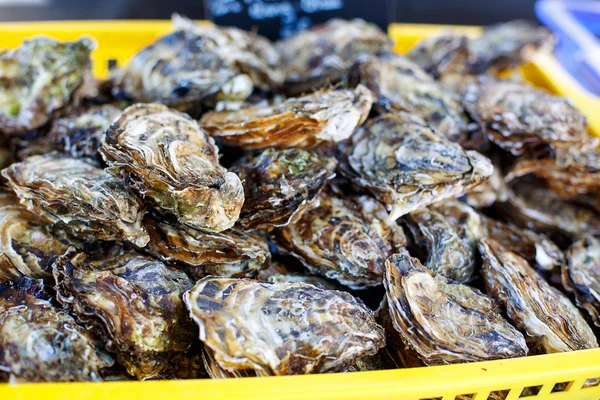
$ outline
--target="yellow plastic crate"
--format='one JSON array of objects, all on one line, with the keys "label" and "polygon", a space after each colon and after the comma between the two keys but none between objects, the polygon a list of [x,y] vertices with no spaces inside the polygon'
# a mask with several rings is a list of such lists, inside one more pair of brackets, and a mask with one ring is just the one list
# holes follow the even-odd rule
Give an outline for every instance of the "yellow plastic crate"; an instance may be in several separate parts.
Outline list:
[{"label": "yellow plastic crate", "polygon": [[[525,387],[540,387],[536,396],[526,398],[560,400],[571,399],[600,400],[600,386],[581,388],[587,379],[600,377],[600,349],[505,360],[420,368],[352,373],[299,376],[210,380],[82,383],[20,384],[0,384],[0,400],[21,399],[51,400],[78,399],[94,400],[123,399],[159,400],[172,399],[234,399],[247,400],[270,399],[316,399],[341,400],[360,399],[365,400],[382,399],[415,400],[433,398],[452,400],[461,395],[471,395],[472,400],[484,400],[494,391],[509,391],[508,400],[518,399]],[[95,65],[94,70],[98,76],[106,76],[108,60],[115,60],[121,66],[137,51],[158,36],[170,30],[169,21],[76,21],[72,22],[16,23],[0,24],[0,47],[17,47],[23,39],[41,33],[62,40],[75,40],[83,34],[96,38],[99,47],[93,54]],[[522,71],[528,80],[553,92],[571,97],[586,114],[595,133],[600,132],[600,114],[594,112],[600,101],[585,94],[551,57],[541,55],[531,64],[523,67]],[[438,31],[442,27],[434,26],[392,24],[388,32],[396,40],[398,52],[405,52],[420,39]],[[568,382],[566,389],[560,392],[552,392],[556,384]],[[468,32],[476,33],[479,28],[464,28]]]}]

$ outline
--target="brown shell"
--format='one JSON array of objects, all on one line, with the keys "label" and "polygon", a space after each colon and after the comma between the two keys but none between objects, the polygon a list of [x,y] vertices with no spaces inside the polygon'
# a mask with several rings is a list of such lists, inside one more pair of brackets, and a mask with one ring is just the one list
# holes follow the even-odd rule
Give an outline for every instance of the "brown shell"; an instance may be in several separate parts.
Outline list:
[{"label": "brown shell", "polygon": [[273,283],[283,283],[287,282],[290,283],[301,282],[310,284],[324,289],[343,290],[343,287],[335,282],[327,279],[320,276],[307,274],[303,271],[295,270],[288,267],[280,262],[272,262],[267,269],[262,270],[258,273],[257,280]]},{"label": "brown shell", "polygon": [[255,277],[258,271],[266,267],[270,260],[270,254],[267,243],[260,237],[254,234],[233,229],[217,233],[206,233],[175,223],[150,218],[146,218],[144,222],[151,239],[149,244],[145,250],[169,265],[182,270],[195,279],[210,275],[229,277],[249,278]]},{"label": "brown shell", "polygon": [[383,112],[393,112],[404,111],[414,116],[420,117],[437,132],[455,142],[466,140],[468,120],[460,102],[453,99],[451,95],[445,92],[437,82],[416,64],[407,58],[397,54],[387,54],[377,57],[373,57],[361,63],[359,69],[362,83],[366,85],[373,93],[376,106]]},{"label": "brown shell", "polygon": [[114,105],[108,104],[100,106],[93,106],[87,109],[81,109],[53,121],[52,125],[50,130],[45,138],[49,143],[50,146],[54,146],[60,151],[65,153],[74,158],[86,158],[97,161],[103,160],[98,151],[101,145],[101,141],[105,131],[116,118],[121,114],[122,110]]},{"label": "brown shell", "polygon": [[146,199],[159,211],[172,214],[181,222],[194,228],[214,232],[219,232],[232,227],[238,218],[244,199],[243,188],[238,176],[228,171],[219,164],[218,149],[211,138],[187,115],[158,104],[137,104],[127,108],[106,132],[100,151],[108,164],[110,172],[124,179],[130,187]]},{"label": "brown shell", "polygon": [[500,167],[494,162],[494,170],[491,176],[485,181],[471,189],[466,195],[466,202],[471,206],[477,208],[484,208],[492,206],[495,202],[500,201],[498,202],[506,201],[506,194],[507,188]]},{"label": "brown shell", "polygon": [[257,156],[248,156],[236,163],[230,170],[238,175],[243,183],[245,191],[245,200],[237,224],[245,229],[256,229],[270,227],[284,226],[295,221],[307,210],[315,207],[318,203],[317,195],[333,175],[337,163],[333,158],[321,156],[315,153],[300,149],[267,149]]},{"label": "brown shell", "polygon": [[0,131],[5,131],[11,133],[20,133],[35,129],[47,123],[56,111],[68,104],[75,90],[83,83],[84,77],[88,72],[90,65],[90,54],[94,46],[92,42],[86,38],[73,42],[60,43],[53,39],[45,37],[37,37],[24,41],[18,49],[0,51],[0,76],[2,76],[2,90],[0,94]]},{"label": "brown shell", "polygon": [[347,20],[337,19],[332,19],[325,23],[308,30],[304,30],[290,37],[276,43],[287,78],[284,89],[288,94],[295,95],[314,90],[329,84],[335,83],[346,77],[351,67],[361,56],[393,51],[393,43],[387,34],[376,25],[360,19]]},{"label": "brown shell", "polygon": [[395,329],[403,341],[415,351],[426,365],[432,365],[489,360],[525,356],[528,350],[523,336],[502,317],[500,310],[494,300],[474,289],[462,284],[454,282],[422,266],[418,259],[411,257],[404,251],[389,258],[386,262],[386,271],[384,282],[391,320]]},{"label": "brown shell", "polygon": [[465,151],[458,145],[436,134],[430,129],[419,124],[407,122],[405,117],[390,114],[386,114],[372,120],[353,136],[351,144],[343,149],[343,161],[340,166],[341,172],[355,183],[370,190],[380,201],[386,204],[392,220],[417,209],[445,199],[459,196],[486,179],[492,174],[493,167],[489,159],[474,151]]},{"label": "brown shell", "polygon": [[303,214],[297,222],[274,231],[271,237],[282,250],[300,259],[309,272],[339,281],[342,284],[354,289],[360,289],[381,284],[385,259],[396,249],[403,246],[406,240],[401,229],[394,221],[390,221],[389,216],[383,207],[369,196],[338,198],[332,190],[322,191],[319,197],[319,206]]},{"label": "brown shell", "polygon": [[299,283],[268,283],[242,279],[209,278],[199,281],[193,289],[185,293],[184,299],[192,317],[200,327],[200,338],[213,353],[215,360],[221,368],[231,372],[243,370],[255,370],[257,375],[284,375],[332,372],[345,370],[361,357],[374,354],[384,345],[383,329],[375,322],[373,314],[362,302],[346,292],[322,289],[309,284]]},{"label": "brown shell", "polygon": [[416,245],[425,250],[427,257],[424,265],[431,270],[456,282],[467,283],[474,279],[476,260],[476,235],[469,234],[463,225],[453,223],[454,221],[450,220],[442,213],[432,207],[416,210],[407,215],[404,219]]},{"label": "brown shell", "polygon": [[169,358],[175,355],[185,353],[193,343],[194,333],[193,325],[187,316],[182,299],[183,292],[193,286],[192,281],[182,272],[167,268],[162,262],[130,251],[101,259],[91,259],[84,253],[72,252],[59,258],[53,267],[58,301],[80,321],[91,329],[99,338],[103,338],[107,350],[116,353],[117,360],[126,368],[128,373],[140,379],[152,378],[167,370]]},{"label": "brown shell", "polygon": [[420,41],[413,47],[409,51],[406,55],[408,59],[420,66],[423,70],[437,79],[444,74],[463,73],[467,67],[468,57],[468,49],[467,51],[468,38],[462,34],[456,33],[450,30],[446,30],[439,34],[428,37]]},{"label": "brown shell", "polygon": [[22,278],[15,282],[0,283],[0,381],[25,382],[97,381],[101,381],[101,371],[114,363],[111,357],[96,349],[96,344],[87,330],[78,325],[73,318],[63,311],[56,309],[42,294],[43,286],[40,280]]},{"label": "brown shell", "polygon": [[371,109],[373,97],[370,91],[360,84],[356,89],[327,89],[297,98],[289,98],[280,103],[269,106],[250,106],[234,111],[213,111],[204,114],[200,121],[200,126],[212,136],[229,145],[237,146],[247,149],[257,149],[269,147],[293,147],[310,148],[325,142],[337,142],[347,139],[366,119]]},{"label": "brown shell", "polygon": [[124,183],[104,170],[82,160],[61,156],[56,153],[33,156],[21,162],[13,164],[2,172],[8,183],[28,210],[45,218],[49,221],[63,225],[74,235],[83,239],[96,240],[126,240],[140,246],[147,244],[149,238],[141,223],[144,212],[144,208],[139,200],[128,191]]},{"label": "brown shell", "polygon": [[532,268],[528,265],[527,261],[490,239],[485,239],[480,242],[479,249],[483,259],[483,266],[482,273],[487,291],[502,304],[508,317],[526,336],[532,350],[536,352],[552,353],[595,348],[599,346],[593,332],[579,311],[566,296],[551,286]]},{"label": "brown shell", "polygon": [[592,236],[588,236],[572,244],[567,253],[567,261],[563,266],[562,276],[564,287],[575,293],[576,304],[587,311],[592,320],[596,326],[600,327],[600,241],[596,238]]},{"label": "brown shell", "polygon": [[492,142],[515,155],[523,154],[526,150],[543,145],[548,145],[552,147],[580,141],[586,136],[587,121],[580,111],[566,98],[551,95],[526,83],[520,82],[485,79],[469,86],[463,100],[464,107]]},{"label": "brown shell", "polygon": [[11,280],[23,277],[52,279],[50,268],[54,257],[61,255],[68,249],[68,243],[62,238],[48,225],[46,220],[29,211],[20,204],[14,194],[0,188],[0,281]]}]

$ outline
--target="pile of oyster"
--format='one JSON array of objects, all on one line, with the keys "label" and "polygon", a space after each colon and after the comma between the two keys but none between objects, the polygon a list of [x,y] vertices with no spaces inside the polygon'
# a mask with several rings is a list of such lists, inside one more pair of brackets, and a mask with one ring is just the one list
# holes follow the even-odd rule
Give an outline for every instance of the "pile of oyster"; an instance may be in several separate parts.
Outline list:
[{"label": "pile of oyster", "polygon": [[274,44],[259,35],[234,28],[201,25],[175,15],[172,31],[140,51],[103,83],[90,77],[91,40],[63,43],[35,37],[14,50],[0,52],[0,380],[11,382],[215,378],[342,372],[458,363],[596,348],[600,314],[600,160],[597,140],[588,135],[586,119],[569,101],[528,85],[515,71],[534,54],[552,47],[552,37],[543,29],[520,21],[489,27],[478,38],[447,31],[418,43],[406,56],[395,54],[392,41],[376,26],[361,20],[334,20]]}]

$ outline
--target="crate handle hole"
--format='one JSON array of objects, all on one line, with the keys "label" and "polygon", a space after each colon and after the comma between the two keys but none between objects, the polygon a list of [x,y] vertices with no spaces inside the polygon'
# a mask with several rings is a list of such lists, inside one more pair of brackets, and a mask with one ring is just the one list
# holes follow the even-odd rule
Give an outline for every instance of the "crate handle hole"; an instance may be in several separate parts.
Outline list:
[{"label": "crate handle hole", "polygon": [[503,400],[507,398],[510,392],[510,389],[505,389],[503,390],[499,390],[491,391],[488,396],[486,400]]},{"label": "crate handle hole", "polygon": [[524,387],[519,397],[521,398],[526,397],[528,397],[537,396],[541,389],[542,389],[542,385],[538,385],[536,386]]},{"label": "crate handle hole", "polygon": [[600,384],[600,377],[593,377],[595,378],[590,378],[586,379],[586,380],[582,386],[582,389],[586,389],[599,386]]},{"label": "crate handle hole", "polygon": [[110,71],[116,68],[118,64],[118,63],[117,59],[112,58],[107,60],[107,66],[109,71]]},{"label": "crate handle hole", "polygon": [[461,394],[456,396],[455,399],[456,400],[471,400],[474,398],[475,394],[476,393],[471,393],[469,394]]},{"label": "crate handle hole", "polygon": [[551,393],[560,392],[564,392],[568,391],[573,383],[573,381],[568,381],[566,382],[559,382],[555,384],[554,385],[551,391]]}]

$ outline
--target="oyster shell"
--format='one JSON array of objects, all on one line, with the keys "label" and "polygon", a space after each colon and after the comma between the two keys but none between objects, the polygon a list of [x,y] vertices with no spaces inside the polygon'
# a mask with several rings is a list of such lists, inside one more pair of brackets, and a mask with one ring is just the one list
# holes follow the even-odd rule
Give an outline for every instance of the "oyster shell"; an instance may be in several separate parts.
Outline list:
[{"label": "oyster shell", "polygon": [[523,154],[526,150],[543,145],[555,147],[580,141],[586,136],[587,123],[586,119],[576,107],[566,98],[554,96],[523,82],[483,79],[474,84],[469,85],[463,100],[464,107],[474,120],[480,125],[480,129],[487,135],[489,139],[503,149],[515,155]]},{"label": "oyster shell", "polygon": [[174,215],[181,222],[194,228],[212,232],[219,232],[232,227],[238,218],[244,199],[243,187],[237,175],[229,172],[219,164],[218,151],[213,139],[209,137],[201,130],[196,122],[186,115],[157,104],[137,104],[127,108],[106,132],[100,151],[109,166],[109,171],[115,175],[123,178],[129,186],[150,202],[157,209]]},{"label": "oyster shell", "polygon": [[296,220],[307,210],[316,207],[318,193],[333,176],[336,165],[335,159],[300,149],[267,149],[257,156],[248,156],[236,163],[230,170],[238,175],[244,184],[245,194],[245,200],[237,224],[245,229],[255,229],[269,227],[284,226]]},{"label": "oyster shell", "polygon": [[551,353],[594,348],[598,347],[595,336],[579,311],[566,296],[550,285],[528,265],[527,261],[514,253],[502,247],[499,243],[489,239],[483,239],[480,243],[479,248],[483,261],[482,273],[487,291],[505,307],[507,316],[526,336],[531,348],[535,352]]},{"label": "oyster shell", "polygon": [[416,245],[425,250],[427,257],[424,265],[433,271],[455,282],[466,283],[474,279],[476,247],[476,235],[469,236],[463,226],[458,225],[447,219],[445,215],[433,208],[423,208],[412,212],[405,217],[406,224]]},{"label": "oyster shell", "polygon": [[484,208],[492,206],[497,201],[501,202],[506,201],[506,194],[507,188],[500,167],[494,162],[494,169],[492,175],[487,180],[476,186],[467,193],[465,200],[471,206],[477,208]]},{"label": "oyster shell", "polygon": [[[384,345],[383,329],[375,322],[372,312],[359,300],[345,292],[322,289],[305,283],[268,283],[242,279],[209,278],[199,281],[192,290],[185,293],[184,299],[191,316],[200,328],[200,338],[213,353],[215,361],[221,368],[231,372],[250,369],[255,370],[257,375],[281,375],[319,373],[345,370],[359,358],[374,354]],[[261,329],[255,329],[258,323]]]},{"label": "oyster shell", "polygon": [[402,247],[406,241],[402,230],[394,221],[390,221],[389,216],[383,207],[369,196],[339,198],[330,189],[319,194],[319,206],[303,214],[297,222],[276,230],[272,234],[272,238],[282,250],[298,258],[311,273],[321,275],[327,278],[336,280],[344,285],[354,289],[360,289],[381,284],[385,259],[397,248]]},{"label": "oyster shell", "polygon": [[206,233],[175,223],[149,218],[145,218],[144,223],[151,239],[146,251],[169,265],[182,270],[195,279],[210,275],[229,277],[255,277],[258,271],[266,267],[270,260],[270,254],[267,243],[260,237],[254,234],[233,229],[217,233]]},{"label": "oyster shell", "polygon": [[20,204],[14,194],[0,188],[0,281],[13,280],[23,276],[33,278],[52,278],[50,268],[55,256],[62,255],[68,248],[68,243],[56,234],[46,220],[28,211]]},{"label": "oyster shell", "polygon": [[486,179],[492,174],[493,167],[489,159],[474,151],[465,151],[458,145],[436,134],[430,129],[419,124],[407,122],[406,118],[391,114],[386,114],[372,120],[353,136],[352,143],[342,147],[343,155],[340,171],[355,183],[370,190],[379,200],[387,205],[391,220],[438,201],[461,195]]},{"label": "oyster shell", "polygon": [[43,294],[43,285],[41,280],[22,278],[15,282],[0,283],[0,381],[23,382],[97,381],[101,381],[100,374],[103,369],[111,366],[114,361],[106,354],[96,349],[96,344],[87,331],[76,323],[74,319],[63,311],[55,308]]},{"label": "oyster shell", "polygon": [[201,127],[212,136],[229,145],[237,146],[247,149],[256,149],[270,147],[295,147],[310,148],[325,142],[337,142],[347,139],[366,119],[371,109],[373,98],[371,92],[360,84],[354,89],[328,89],[296,98],[289,98],[280,103],[269,106],[246,107],[235,111],[216,111],[205,113],[200,120]]},{"label": "oyster shell", "polygon": [[420,41],[413,47],[409,51],[405,56],[423,69],[423,70],[437,79],[444,74],[464,73],[467,68],[468,58],[468,38],[462,34],[456,33],[450,30],[445,30],[441,33],[424,39]]},{"label": "oyster shell", "polygon": [[284,282],[292,283],[301,282],[310,284],[324,289],[343,290],[343,287],[335,282],[316,275],[310,275],[303,272],[291,269],[279,262],[272,262],[267,269],[259,271],[257,278],[258,280],[273,283],[286,283]]},{"label": "oyster shell", "polygon": [[294,95],[320,88],[345,78],[354,62],[364,55],[375,54],[382,52],[393,52],[393,43],[386,33],[377,26],[360,19],[347,20],[337,19],[331,19],[326,23],[304,31],[276,43],[287,78],[285,90],[290,94]]},{"label": "oyster shell", "polygon": [[595,325],[600,327],[600,241],[596,238],[592,236],[588,236],[572,244],[567,253],[567,262],[564,264],[562,273],[563,285],[575,294],[576,304],[587,311]]},{"label": "oyster shell", "polygon": [[83,83],[84,77],[90,68],[90,53],[94,46],[90,40],[86,38],[73,42],[61,43],[47,37],[38,37],[24,41],[18,49],[0,51],[0,75],[2,82],[0,96],[0,130],[12,133],[19,133],[35,129],[47,123],[55,112],[69,103],[74,91]]},{"label": "oyster shell", "polygon": [[145,211],[140,201],[128,191],[122,182],[105,171],[80,159],[69,158],[54,153],[45,155],[32,156],[21,162],[13,164],[2,172],[8,183],[28,210],[42,216],[53,223],[59,223],[67,228],[74,236],[91,240],[119,240],[123,239],[140,246],[147,244],[149,237],[140,222]]},{"label": "oyster shell", "polygon": [[[0,170],[3,169],[7,167],[14,161],[12,151],[11,151],[7,148],[3,147],[3,145],[0,145]],[[8,141],[7,137],[5,140],[1,135],[2,135],[0,132],[0,143],[6,143],[1,141],[4,140]]]},{"label": "oyster shell", "polygon": [[454,141],[462,141],[466,140],[468,120],[460,102],[453,99],[451,95],[445,92],[439,84],[416,64],[407,58],[397,54],[387,54],[377,57],[373,57],[359,64],[361,80],[374,94],[376,106],[383,112],[394,112],[403,111],[420,117],[437,132]]},{"label": "oyster shell", "polygon": [[104,132],[117,117],[121,114],[122,110],[114,105],[106,104],[108,105],[94,106],[87,109],[81,109],[53,121],[52,126],[46,137],[49,145],[54,146],[60,151],[65,153],[74,158],[85,158],[97,161],[102,161],[102,158],[98,152]]},{"label": "oyster shell", "polygon": [[104,338],[106,349],[115,353],[118,361],[126,368],[128,373],[140,379],[152,378],[168,369],[168,359],[189,349],[194,339],[194,326],[187,317],[185,307],[182,301],[182,293],[193,286],[193,282],[183,273],[166,267],[162,262],[131,251],[101,259],[91,259],[81,252],[73,252],[59,258],[53,267],[58,301],[81,322],[87,326],[100,338]]},{"label": "oyster shell", "polygon": [[267,90],[283,81],[283,75],[276,67],[278,60],[276,53],[267,40],[255,34],[251,34],[234,28],[223,28],[212,25],[197,25],[180,17],[174,17],[174,27],[176,31],[161,37],[134,55],[125,69],[116,78],[115,92],[138,102],[158,102],[181,109],[192,109],[204,103],[211,103],[219,99],[241,101],[248,97],[256,86]]},{"label": "oyster shell", "polygon": [[505,69],[514,68],[528,59],[535,49],[550,52],[554,46],[554,40],[552,34],[544,27],[537,25],[525,20],[515,20],[498,24],[487,27],[481,36],[468,41],[469,63],[469,71],[474,74],[481,74],[485,73],[492,74],[499,72]]},{"label": "oyster shell", "polygon": [[523,335],[502,318],[500,309],[494,301],[477,290],[462,284],[454,282],[422,266],[418,259],[411,257],[404,251],[389,258],[386,262],[386,270],[384,281],[391,319],[394,327],[403,341],[415,351],[426,365],[431,365],[488,360],[525,356],[528,350]]}]

